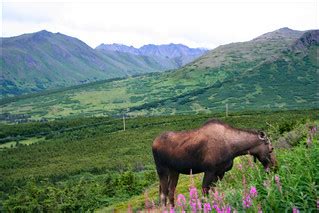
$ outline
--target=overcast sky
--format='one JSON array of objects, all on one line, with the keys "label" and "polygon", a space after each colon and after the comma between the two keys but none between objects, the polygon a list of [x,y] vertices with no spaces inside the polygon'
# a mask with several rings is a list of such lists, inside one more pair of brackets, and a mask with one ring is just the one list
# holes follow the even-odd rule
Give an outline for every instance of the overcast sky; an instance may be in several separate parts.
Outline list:
[{"label": "overcast sky", "polygon": [[144,0],[84,1],[34,1],[20,0],[18,1],[2,1],[2,36],[6,37],[39,31],[45,29],[52,32],[58,32],[78,38],[94,48],[101,43],[120,43],[137,47],[146,44],[182,43],[192,47],[200,47],[213,48],[219,45],[233,42],[246,41],[267,32],[286,27],[298,30],[319,29],[318,1],[314,0],[222,0],[216,1],[210,0]]}]

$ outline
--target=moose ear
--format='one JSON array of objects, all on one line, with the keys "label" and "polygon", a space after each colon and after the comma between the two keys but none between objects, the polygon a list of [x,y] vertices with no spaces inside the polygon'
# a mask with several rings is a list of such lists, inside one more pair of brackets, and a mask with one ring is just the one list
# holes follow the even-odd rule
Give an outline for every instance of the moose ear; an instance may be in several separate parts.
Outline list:
[{"label": "moose ear", "polygon": [[266,133],[262,131],[261,130],[258,134],[259,139],[261,140],[265,140],[266,138]]}]

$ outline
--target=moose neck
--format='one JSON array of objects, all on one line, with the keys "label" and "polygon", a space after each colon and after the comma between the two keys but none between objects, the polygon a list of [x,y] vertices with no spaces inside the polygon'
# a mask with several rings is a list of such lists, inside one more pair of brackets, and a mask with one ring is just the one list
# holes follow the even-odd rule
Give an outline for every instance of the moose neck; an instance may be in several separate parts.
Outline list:
[{"label": "moose neck", "polygon": [[232,151],[233,156],[235,157],[243,155],[249,154],[249,150],[257,146],[258,144],[258,135],[254,133],[250,132],[240,131],[236,138],[233,138],[235,139],[229,141],[230,146]]}]

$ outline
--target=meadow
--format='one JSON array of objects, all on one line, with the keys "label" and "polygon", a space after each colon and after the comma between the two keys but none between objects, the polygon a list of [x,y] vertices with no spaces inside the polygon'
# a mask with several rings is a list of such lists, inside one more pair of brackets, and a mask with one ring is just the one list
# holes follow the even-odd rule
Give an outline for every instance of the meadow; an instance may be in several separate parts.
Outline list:
[{"label": "meadow", "polygon": [[[256,187],[258,195],[253,201],[251,212],[260,207],[265,210],[270,209],[278,211],[295,207],[301,210],[316,209],[318,194],[318,134],[314,134],[309,143],[309,128],[318,124],[318,110],[298,110],[300,111],[258,112],[252,112],[231,113],[228,117],[224,117],[224,113],[144,117],[128,118],[126,122],[126,128],[124,132],[122,119],[105,117],[71,118],[45,122],[38,122],[10,125],[1,123],[0,134],[1,145],[0,166],[0,207],[5,211],[90,211],[97,210],[107,212],[113,209],[126,210],[130,208],[134,210],[149,208],[157,208],[158,202],[158,183],[150,147],[155,137],[163,131],[172,130],[185,130],[199,127],[210,118],[217,117],[237,127],[246,128],[263,129],[268,133],[276,146],[276,151],[280,165],[279,173],[264,173],[259,162],[252,167],[248,157],[238,160],[233,170],[226,175],[224,180],[218,183],[217,189],[223,196],[223,203],[219,207],[230,205],[232,209],[243,210],[242,200],[243,194],[252,187]],[[188,176],[184,176],[179,183],[176,196],[182,192],[189,199],[188,193],[190,181]],[[194,177],[194,186],[199,187],[201,175]],[[280,177],[281,192],[274,181],[276,176]],[[269,189],[263,186],[264,181],[269,182]],[[242,184],[244,176],[246,185]],[[154,206],[148,205],[153,202]]]}]

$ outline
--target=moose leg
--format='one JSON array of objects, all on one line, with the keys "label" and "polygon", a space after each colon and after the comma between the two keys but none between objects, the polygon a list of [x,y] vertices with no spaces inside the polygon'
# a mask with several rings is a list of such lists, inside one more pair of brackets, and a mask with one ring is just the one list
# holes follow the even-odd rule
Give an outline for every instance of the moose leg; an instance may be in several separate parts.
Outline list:
[{"label": "moose leg", "polygon": [[222,180],[224,176],[225,172],[221,172],[223,173],[220,173],[217,175],[219,180]]},{"label": "moose leg", "polygon": [[174,207],[174,199],[175,191],[177,184],[179,176],[179,173],[175,171],[170,171],[169,176],[169,193],[168,191],[169,200],[171,207]]},{"label": "moose leg", "polygon": [[202,185],[202,189],[204,196],[208,196],[210,187],[212,184],[212,187],[215,187],[215,183],[217,182],[218,178],[215,174],[214,172],[206,172],[205,171],[203,180]]},{"label": "moose leg", "polygon": [[158,172],[159,177],[160,181],[159,191],[160,197],[160,202],[162,206],[166,206],[167,199],[168,193],[168,169],[164,170],[160,171],[162,172]]}]

